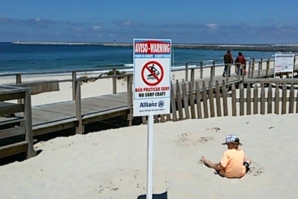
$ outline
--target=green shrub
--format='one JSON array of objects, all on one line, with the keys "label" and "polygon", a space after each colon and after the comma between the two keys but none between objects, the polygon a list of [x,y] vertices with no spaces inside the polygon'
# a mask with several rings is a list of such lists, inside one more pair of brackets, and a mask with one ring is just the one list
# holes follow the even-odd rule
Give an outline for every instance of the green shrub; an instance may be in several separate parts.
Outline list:
[{"label": "green shrub", "polygon": [[[106,71],[105,75],[112,76],[113,76],[113,72],[114,74],[113,70],[111,70],[107,72]],[[116,70],[116,75],[122,75],[126,74],[126,72],[122,72],[118,70]],[[122,79],[126,77],[124,77],[117,77],[117,79]]]}]

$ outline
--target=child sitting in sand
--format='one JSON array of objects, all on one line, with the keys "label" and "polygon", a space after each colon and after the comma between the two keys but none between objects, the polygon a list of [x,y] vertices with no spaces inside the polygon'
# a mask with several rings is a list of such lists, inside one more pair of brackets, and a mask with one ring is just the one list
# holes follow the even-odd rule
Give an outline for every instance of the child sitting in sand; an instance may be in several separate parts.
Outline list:
[{"label": "child sitting in sand", "polygon": [[204,155],[201,159],[201,160],[204,164],[210,168],[213,168],[220,176],[230,178],[240,178],[242,177],[248,172],[250,163],[252,162],[248,159],[245,159],[245,155],[243,150],[239,148],[239,145],[243,145],[240,142],[239,138],[235,135],[228,135],[224,144],[223,142],[223,145],[227,145],[228,150],[224,153],[220,163],[213,163],[205,158]]}]

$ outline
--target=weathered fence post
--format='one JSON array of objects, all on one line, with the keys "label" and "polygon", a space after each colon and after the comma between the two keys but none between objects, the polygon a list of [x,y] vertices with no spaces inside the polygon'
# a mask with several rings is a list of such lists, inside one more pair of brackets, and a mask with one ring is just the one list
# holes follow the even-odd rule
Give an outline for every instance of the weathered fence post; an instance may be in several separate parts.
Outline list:
[{"label": "weathered fence post", "polygon": [[201,92],[200,88],[199,83],[200,82],[196,81],[196,95],[197,111],[197,116],[200,120],[202,117],[201,101],[202,97],[201,96]]},{"label": "weathered fence post", "polygon": [[192,89],[194,86],[195,72],[195,70],[193,67],[191,70],[191,79],[190,80],[192,85]]},{"label": "weathered fence post", "polygon": [[232,85],[232,116],[237,116],[237,112],[236,99],[236,88],[234,82]]},{"label": "weathered fence post", "polygon": [[112,80],[113,84],[112,82],[113,90],[113,94],[116,94],[117,92],[117,78],[115,77],[117,73],[117,70],[115,69],[113,69],[113,76]]},{"label": "weathered fence post", "polygon": [[176,99],[174,91],[174,89],[172,81],[171,82],[171,105],[172,115],[173,121],[177,121],[177,116],[176,107],[176,103],[175,99]]},{"label": "weathered fence post", "polygon": [[33,157],[35,154],[35,152],[33,148],[33,138],[32,121],[32,116],[31,99],[31,92],[29,88],[25,90],[27,91],[26,92],[24,102],[25,107],[24,108],[24,114],[26,126],[25,124],[26,137],[26,141],[28,142],[27,154],[27,158]]},{"label": "weathered fence post", "polygon": [[[21,84],[22,82],[21,74],[17,74],[16,77],[16,84]],[[18,104],[22,104],[23,102],[23,100],[22,99],[18,99],[17,102]]]},{"label": "weathered fence post", "polygon": [[251,74],[251,78],[254,78],[254,72],[255,64],[255,60],[253,57],[252,61]]},{"label": "weathered fence post", "polygon": [[188,63],[186,63],[185,66],[185,80],[188,81]]},{"label": "weathered fence post", "polygon": [[72,86],[73,96],[73,100],[75,100],[76,96],[76,92],[77,88],[76,87],[77,83],[76,82],[77,74],[74,70],[72,73]]},{"label": "weathered fence post", "polygon": [[81,103],[81,82],[80,80],[76,80],[75,82],[76,86],[75,84],[76,91],[75,102],[75,109],[77,122],[78,122],[76,126],[76,134],[82,134],[84,131],[84,129],[82,121]]},{"label": "weathered fence post", "polygon": [[266,77],[270,76],[269,75],[270,62],[270,58],[269,57],[266,63]]},{"label": "weathered fence post", "polygon": [[200,65],[200,79],[204,78],[203,77],[203,62],[201,60]]},{"label": "weathered fence post", "polygon": [[127,120],[128,120],[128,125],[131,126],[132,126],[133,112],[132,106],[133,100],[133,98],[132,93],[133,95],[132,88],[132,81],[133,77],[134,76],[130,75],[126,77],[128,78],[127,81],[127,105],[129,108],[129,112]]}]

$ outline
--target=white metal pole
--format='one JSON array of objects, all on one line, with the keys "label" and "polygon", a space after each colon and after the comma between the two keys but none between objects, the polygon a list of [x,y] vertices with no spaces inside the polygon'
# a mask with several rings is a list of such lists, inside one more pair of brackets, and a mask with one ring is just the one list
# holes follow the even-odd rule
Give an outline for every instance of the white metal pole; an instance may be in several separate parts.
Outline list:
[{"label": "white metal pole", "polygon": [[148,121],[147,138],[147,194],[146,199],[152,199],[152,193],[153,185],[152,187],[153,175],[153,128],[154,122],[153,113],[150,113],[148,116]]}]

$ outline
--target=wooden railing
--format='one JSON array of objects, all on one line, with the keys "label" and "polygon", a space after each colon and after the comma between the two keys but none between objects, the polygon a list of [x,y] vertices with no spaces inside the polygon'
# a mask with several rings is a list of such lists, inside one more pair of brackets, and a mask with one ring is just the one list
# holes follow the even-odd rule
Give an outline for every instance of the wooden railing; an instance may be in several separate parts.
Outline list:
[{"label": "wooden railing", "polygon": [[[26,88],[22,88],[13,86],[0,86],[0,134],[1,145],[0,148],[0,158],[24,152],[26,152],[27,159],[35,155],[33,147],[32,121],[31,104],[31,98],[30,89]],[[13,100],[16,99],[22,99],[23,104],[18,104],[6,102],[4,101]],[[20,113],[20,112],[24,113],[22,118],[15,116],[15,113]],[[15,140],[11,139],[17,136],[24,136],[21,140],[17,139]]]}]

